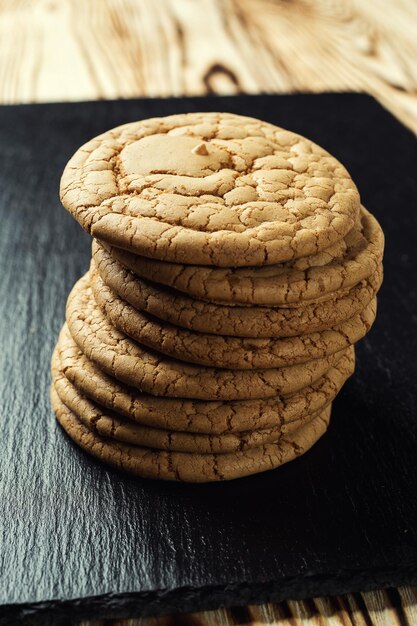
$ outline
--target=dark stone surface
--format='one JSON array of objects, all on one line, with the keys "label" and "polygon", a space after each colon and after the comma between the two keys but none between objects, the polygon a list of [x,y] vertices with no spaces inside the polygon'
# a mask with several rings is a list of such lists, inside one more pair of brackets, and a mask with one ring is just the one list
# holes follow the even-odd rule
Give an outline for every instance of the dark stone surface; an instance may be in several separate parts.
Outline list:
[{"label": "dark stone surface", "polygon": [[[371,98],[356,95],[180,99],[0,107],[0,266],[0,395],[1,399],[0,520],[0,622],[53,624],[66,623],[90,616],[129,616],[340,592],[417,581],[417,426],[416,403],[417,304],[416,281],[416,143],[414,137]],[[76,448],[55,423],[48,400],[50,355],[63,319],[66,297],[75,280],[87,269],[90,250],[88,237],[60,205],[58,197],[59,176],[68,158],[81,143],[109,127],[138,118],[174,112],[211,109],[235,111],[263,118],[308,135],[339,157],[350,170],[369,209],[379,218],[387,235],[386,274],[376,326],[359,347],[357,371],[335,402],[332,425],[327,435],[306,456],[276,471],[226,484],[195,486],[137,480],[106,468]]]}]

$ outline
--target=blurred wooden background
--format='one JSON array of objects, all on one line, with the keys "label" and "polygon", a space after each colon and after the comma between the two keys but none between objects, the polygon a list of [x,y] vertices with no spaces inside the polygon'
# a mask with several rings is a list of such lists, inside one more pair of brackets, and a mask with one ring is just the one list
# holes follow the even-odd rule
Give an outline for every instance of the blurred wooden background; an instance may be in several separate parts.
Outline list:
[{"label": "blurred wooden background", "polygon": [[[190,95],[277,92],[365,91],[372,95],[417,133],[417,0],[0,0],[0,104],[54,101],[129,98],[144,96]],[[378,592],[349,594],[345,596],[214,611],[197,614],[124,621],[107,620],[85,623],[81,626],[229,626],[233,625],[284,626],[410,626],[417,623],[417,588],[404,588]]]},{"label": "blurred wooden background", "polygon": [[259,606],[251,606],[189,614],[182,614],[156,618],[148,618],[133,620],[107,620],[81,623],[77,626],[412,626],[417,623],[416,590],[405,589],[352,594],[331,598],[320,598],[304,601],[289,601],[278,604],[266,604]]},{"label": "blurred wooden background", "polygon": [[370,92],[406,124],[417,132],[417,0],[81,0],[0,0],[0,102],[5,103],[192,94],[248,92],[341,91],[346,90]]}]

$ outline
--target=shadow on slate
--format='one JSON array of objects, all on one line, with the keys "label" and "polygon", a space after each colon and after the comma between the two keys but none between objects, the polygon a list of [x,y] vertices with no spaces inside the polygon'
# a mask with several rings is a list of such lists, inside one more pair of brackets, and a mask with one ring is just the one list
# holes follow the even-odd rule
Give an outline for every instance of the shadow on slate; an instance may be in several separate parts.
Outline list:
[{"label": "shadow on slate", "polygon": [[[416,409],[417,299],[415,273],[417,265],[416,146],[414,136],[372,99],[363,95],[312,95],[148,100],[0,107],[0,286],[0,384],[2,437],[0,499],[0,623],[64,624],[90,617],[128,617],[336,593],[417,582],[417,414]],[[103,466],[75,447],[55,422],[49,403],[49,360],[63,319],[66,297],[77,278],[89,268],[90,240],[60,205],[58,195],[59,177],[67,160],[80,144],[109,127],[144,117],[199,110],[223,110],[256,116],[306,135],[328,149],[347,166],[358,185],[365,205],[378,217],[386,233],[385,282],[380,296],[377,323],[368,337],[359,344],[357,370],[336,401],[328,434],[304,457],[278,470],[229,483],[197,486],[154,482],[132,478]]]}]

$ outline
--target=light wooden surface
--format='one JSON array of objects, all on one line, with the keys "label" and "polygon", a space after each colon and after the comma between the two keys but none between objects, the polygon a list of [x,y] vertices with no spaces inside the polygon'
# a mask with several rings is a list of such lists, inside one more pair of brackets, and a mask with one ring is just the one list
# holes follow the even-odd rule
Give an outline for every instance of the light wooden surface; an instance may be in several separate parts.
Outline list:
[{"label": "light wooden surface", "polygon": [[274,92],[352,90],[370,92],[406,124],[417,132],[417,0],[88,0],[0,0],[0,102],[6,103],[191,94],[249,92]]},{"label": "light wooden surface", "polygon": [[[147,96],[190,95],[276,92],[365,91],[372,95],[417,133],[417,2],[412,0],[33,0],[0,0],[0,104]],[[295,602],[150,619],[94,622],[94,626],[228,626],[234,625],[285,626],[410,626],[417,623],[417,587],[358,594]]]},{"label": "light wooden surface", "polygon": [[279,604],[269,604],[188,614],[183,614],[164,617],[120,621],[110,620],[84,622],[77,626],[412,626],[417,623],[417,589],[401,588],[396,590],[349,594],[332,598],[317,598],[306,601],[289,601]]}]

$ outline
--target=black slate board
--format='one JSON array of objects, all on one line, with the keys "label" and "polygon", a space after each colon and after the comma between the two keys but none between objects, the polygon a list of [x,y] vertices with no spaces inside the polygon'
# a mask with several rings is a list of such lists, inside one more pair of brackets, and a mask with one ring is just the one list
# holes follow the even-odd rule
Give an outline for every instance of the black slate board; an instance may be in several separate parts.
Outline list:
[{"label": "black slate board", "polygon": [[[0,339],[1,454],[0,513],[0,623],[66,623],[91,616],[131,616],[309,596],[417,582],[417,472],[416,353],[417,298],[415,276],[417,254],[416,145],[414,137],[371,98],[361,95],[296,96],[152,100],[0,107]],[[386,272],[375,329],[359,346],[357,371],[336,402],[330,432],[304,457],[278,470],[227,484],[191,486],[137,480],[102,466],[74,446],[53,420],[48,398],[50,355],[64,316],[65,299],[74,281],[87,269],[90,250],[89,239],[58,203],[58,179],[67,159],[83,141],[112,126],[143,117],[193,110],[229,110],[262,118],[305,134],[328,149],[346,164],[358,184],[365,204],[380,220],[387,235]]]}]

